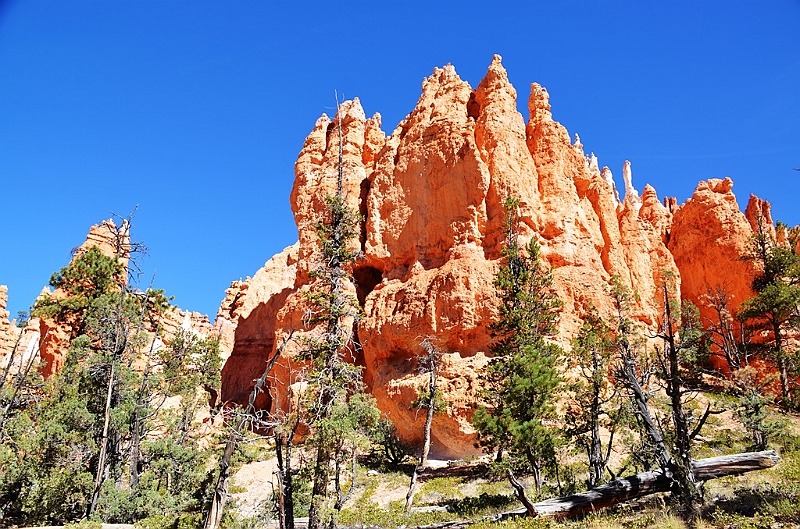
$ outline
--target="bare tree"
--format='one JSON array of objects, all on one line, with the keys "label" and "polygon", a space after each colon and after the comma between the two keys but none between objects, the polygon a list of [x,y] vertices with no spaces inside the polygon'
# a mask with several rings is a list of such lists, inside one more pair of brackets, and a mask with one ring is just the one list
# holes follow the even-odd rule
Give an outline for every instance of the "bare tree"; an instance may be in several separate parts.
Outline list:
[{"label": "bare tree", "polygon": [[750,354],[749,348],[750,342],[748,331],[741,319],[737,317],[731,304],[732,296],[726,284],[719,284],[714,287],[708,287],[705,299],[715,314],[714,320],[708,322],[707,333],[707,338],[718,351],[711,351],[711,355],[721,355],[725,362],[729,371],[733,372],[748,365]]},{"label": "bare tree", "polygon": [[[568,409],[565,417],[567,424],[567,436],[575,440],[586,452],[589,464],[589,475],[588,484],[590,488],[600,484],[603,480],[611,452],[617,425],[617,421],[612,418],[612,403],[618,400],[619,395],[615,385],[610,382],[608,375],[615,350],[615,346],[611,330],[592,306],[586,316],[582,327],[573,343],[571,359],[577,370],[577,376],[571,386],[576,404]],[[607,427],[610,432],[610,437],[604,449],[600,434],[601,426]]]},{"label": "bare tree", "polygon": [[255,401],[259,394],[265,391],[269,375],[276,362],[286,345],[292,337],[292,332],[283,341],[267,364],[265,369],[261,376],[255,380],[246,406],[239,415],[237,422],[231,429],[219,465],[220,469],[209,510],[205,518],[204,529],[217,529],[220,525],[225,505],[229,496],[228,489],[231,467],[231,460],[248,424],[252,422],[256,416]]},{"label": "bare tree", "polygon": [[663,435],[651,413],[648,405],[649,393],[644,389],[653,373],[652,368],[639,369],[639,355],[636,349],[633,324],[626,316],[630,299],[630,292],[620,283],[619,278],[614,278],[612,285],[612,295],[617,312],[617,328],[616,345],[618,357],[618,363],[614,371],[614,378],[627,389],[637,419],[650,443],[656,462],[660,468],[667,469],[671,459]]},{"label": "bare tree", "polygon": [[[699,506],[701,502],[692,470],[690,418],[684,404],[684,395],[688,394],[680,368],[680,354],[682,349],[695,346],[696,333],[693,337],[687,321],[684,317],[680,338],[676,332],[676,319],[673,315],[673,305],[670,299],[666,283],[663,287],[664,311],[661,331],[657,336],[663,340],[663,348],[658,358],[660,365],[660,375],[664,383],[664,388],[669,398],[674,438],[674,457],[671,457],[665,470],[668,476],[674,480],[685,520],[691,524],[699,517]],[[710,411],[710,406],[702,420],[704,423]],[[697,432],[702,427],[702,423],[698,425]]]},{"label": "bare tree", "polygon": [[431,442],[431,432],[432,424],[437,405],[437,383],[439,367],[443,353],[433,342],[431,336],[424,338],[421,344],[426,354],[421,358],[419,367],[422,372],[428,374],[428,384],[423,398],[418,399],[419,408],[426,408],[426,419],[423,432],[423,446],[418,465],[414,469],[406,498],[404,512],[409,513],[415,495],[418,476],[427,466]]},{"label": "bare tree", "polygon": [[[691,306],[686,305],[676,313],[675,303],[670,295],[669,285],[666,281],[662,288],[663,313],[659,332],[654,336],[662,341],[662,348],[656,352],[654,365],[643,371],[641,375],[637,373],[637,356],[630,345],[630,324],[624,316],[624,307],[627,300],[627,294],[617,285],[614,295],[618,311],[619,323],[618,345],[620,362],[615,375],[627,388],[641,426],[650,443],[656,461],[664,476],[673,482],[672,492],[679,500],[684,519],[692,526],[698,518],[701,500],[697,487],[691,454],[691,442],[699,433],[711,413],[721,413],[712,410],[710,404],[700,418],[693,418],[686,406],[686,400],[695,393],[687,387],[681,366],[682,357],[701,345],[702,332],[696,310]],[[663,431],[665,427],[651,412],[648,402],[648,395],[644,388],[647,384],[647,379],[654,374],[659,378],[670,402],[671,429],[670,444],[665,439]]]}]

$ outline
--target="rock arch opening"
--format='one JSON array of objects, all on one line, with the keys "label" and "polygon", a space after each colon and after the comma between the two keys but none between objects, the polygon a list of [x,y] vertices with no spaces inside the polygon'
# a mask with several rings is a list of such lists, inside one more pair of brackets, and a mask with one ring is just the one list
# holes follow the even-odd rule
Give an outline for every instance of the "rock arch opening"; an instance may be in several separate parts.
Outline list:
[{"label": "rock arch opening", "polygon": [[382,280],[382,271],[372,266],[367,265],[356,268],[353,272],[353,277],[356,288],[356,295],[359,303],[362,307],[365,303],[366,298]]}]

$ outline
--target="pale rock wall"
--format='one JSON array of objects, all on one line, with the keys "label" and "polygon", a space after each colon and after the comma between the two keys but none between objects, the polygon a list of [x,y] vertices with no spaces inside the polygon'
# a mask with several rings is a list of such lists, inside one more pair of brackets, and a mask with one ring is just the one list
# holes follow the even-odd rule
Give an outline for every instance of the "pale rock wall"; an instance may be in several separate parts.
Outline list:
[{"label": "pale rock wall", "polygon": [[[274,350],[277,331],[277,314],[295,288],[295,281],[298,274],[298,257],[300,245],[294,244],[272,258],[251,278],[243,282],[234,282],[228,290],[215,322],[215,330],[224,329],[224,343],[232,343],[231,351],[222,370],[222,400],[246,403],[253,383],[263,372],[269,355]],[[262,407],[269,407],[270,401],[258,402]],[[233,328],[233,336],[227,334]]]},{"label": "pale rock wall", "polygon": [[11,320],[8,310],[6,309],[8,301],[8,287],[4,285],[0,285],[0,369],[4,368],[8,363],[11,353],[14,349],[22,331],[15,324],[17,320]]}]

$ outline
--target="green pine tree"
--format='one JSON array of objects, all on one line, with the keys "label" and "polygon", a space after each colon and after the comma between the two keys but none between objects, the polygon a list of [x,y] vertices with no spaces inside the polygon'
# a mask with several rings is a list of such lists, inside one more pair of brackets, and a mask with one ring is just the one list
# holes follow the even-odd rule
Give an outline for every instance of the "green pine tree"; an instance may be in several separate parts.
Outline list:
[{"label": "green pine tree", "polygon": [[[72,522],[87,517],[108,522],[130,523],[152,514],[169,515],[200,509],[208,456],[197,446],[196,412],[208,403],[203,388],[218,388],[220,361],[216,342],[181,334],[172,339],[168,348],[143,350],[148,338],[145,328],[156,322],[169,304],[161,291],[136,292],[128,283],[121,260],[94,247],[81,252],[70,265],[53,275],[51,285],[68,294],[62,298],[41,298],[34,308],[33,314],[69,324],[73,334],[63,367],[45,382],[36,371],[27,370],[25,387],[16,384],[0,419],[0,524],[41,525]],[[163,407],[166,398],[179,397],[177,407]]]},{"label": "green pine tree", "polygon": [[[317,326],[322,331],[317,337],[306,341],[305,354],[313,366],[308,379],[309,389],[304,400],[306,421],[314,432],[308,442],[315,452],[311,474],[312,488],[308,526],[312,529],[335,524],[335,514],[341,509],[347,494],[342,491],[344,464],[343,457],[352,460],[350,482],[355,484],[356,456],[359,447],[354,439],[366,436],[366,429],[379,420],[373,397],[365,395],[360,368],[354,364],[357,344],[354,338],[355,327],[363,314],[355,294],[348,287],[352,282],[352,270],[361,255],[358,245],[362,216],[346,204],[343,185],[344,180],[343,137],[341,116],[338,111],[336,119],[339,155],[336,193],[325,198],[326,207],[315,226],[319,243],[318,262],[311,275],[313,280],[308,296],[313,311],[306,324]],[[331,494],[330,486],[332,480],[334,486]]]},{"label": "green pine tree", "polygon": [[540,260],[540,246],[533,240],[522,250],[518,242],[517,200],[509,198],[505,204],[508,216],[506,224],[507,238],[502,254],[506,263],[500,270],[495,281],[500,300],[499,318],[491,327],[496,339],[490,350],[494,358],[488,369],[488,389],[485,396],[488,405],[480,407],[474,415],[473,422],[479,434],[479,443],[487,450],[498,450],[498,461],[506,450],[516,464],[524,462],[532,473],[538,490],[542,483],[542,469],[555,464],[556,436],[552,427],[545,423],[554,416],[555,393],[561,381],[556,365],[563,356],[562,348],[548,340],[556,333],[556,326],[562,304],[552,289],[552,274]]},{"label": "green pine tree", "polygon": [[[748,258],[754,261],[760,269],[753,281],[752,286],[756,294],[742,304],[740,316],[748,320],[757,330],[766,331],[770,336],[770,355],[779,367],[782,400],[788,404],[791,399],[790,374],[798,367],[798,351],[788,346],[786,337],[790,330],[800,328],[800,257],[797,253],[797,241],[793,241],[791,234],[796,234],[798,230],[788,230],[790,244],[782,245],[776,243],[761,225],[762,219],[758,218],[758,231],[751,240],[751,250]],[[784,226],[779,225],[779,229],[786,230]]]}]

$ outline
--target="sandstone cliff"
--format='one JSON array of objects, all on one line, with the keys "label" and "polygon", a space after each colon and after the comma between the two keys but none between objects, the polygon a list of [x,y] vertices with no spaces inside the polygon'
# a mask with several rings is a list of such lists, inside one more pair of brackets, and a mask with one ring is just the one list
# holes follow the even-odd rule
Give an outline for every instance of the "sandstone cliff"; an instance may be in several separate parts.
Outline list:
[{"label": "sandstone cliff", "polygon": [[[450,408],[433,422],[434,452],[443,457],[475,452],[471,422],[492,337],[487,328],[496,315],[493,280],[500,263],[505,197],[519,197],[523,241],[536,237],[553,272],[557,291],[566,304],[560,323],[564,344],[575,333],[590,303],[609,316],[614,308],[608,293],[612,275],[638,293],[632,315],[645,326],[656,324],[664,271],[675,277],[673,288],[679,288],[681,273],[666,245],[673,216],[648,186],[640,197],[632,183],[629,163],[623,169],[626,194],[621,201],[609,169],[600,170],[594,155],[587,156],[577,138],[572,142],[565,128],[553,119],[546,90],[535,83],[530,89],[528,121],[516,110],[516,94],[497,55],[479,86],[473,90],[449,64],[424,81],[417,105],[388,137],[380,131],[380,115],[367,119],[358,100],[343,103],[338,110],[341,119],[319,118],[296,162],[291,202],[298,228],[298,244],[275,257],[246,284],[234,284],[221,311],[236,328],[232,353],[223,372],[223,395],[240,401],[278,342],[292,330],[312,332],[303,325],[308,269],[316,252],[316,235],[312,227],[322,206],[322,197],[334,191],[339,162],[339,120],[342,127],[342,163],[346,201],[366,217],[360,242],[365,258],[356,266],[352,287],[366,314],[357,329],[365,380],[382,410],[397,424],[400,435],[410,443],[420,438],[422,419],[409,406],[422,382],[416,370],[423,337],[432,336],[447,351],[442,386]],[[292,350],[288,350],[279,372],[283,383],[292,383]]]}]

